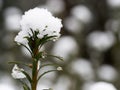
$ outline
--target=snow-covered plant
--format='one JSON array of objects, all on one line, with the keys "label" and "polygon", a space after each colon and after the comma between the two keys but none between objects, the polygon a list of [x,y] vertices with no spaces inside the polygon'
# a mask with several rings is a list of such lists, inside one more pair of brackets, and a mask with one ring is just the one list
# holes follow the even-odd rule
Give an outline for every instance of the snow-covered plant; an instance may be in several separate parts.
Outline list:
[{"label": "snow-covered plant", "polygon": [[[25,13],[22,17],[21,22],[20,20],[21,30],[15,38],[15,43],[16,41],[18,45],[21,45],[25,47],[30,52],[31,56],[31,64],[23,64],[31,68],[31,74],[29,75],[27,71],[18,67],[17,64],[22,64],[24,63],[12,62],[9,63],[15,63],[15,65],[12,71],[12,74],[13,78],[17,79],[21,79],[19,80],[22,81],[23,86],[24,90],[36,90],[38,82],[39,81],[41,77],[50,72],[55,71],[61,71],[62,69],[59,65],[51,64],[44,64],[44,66],[41,62],[42,59],[49,56],[57,58],[60,60],[62,60],[62,58],[58,56],[52,55],[48,55],[50,54],[45,53],[45,51],[41,51],[41,47],[46,43],[49,41],[56,41],[60,36],[60,31],[62,27],[61,19],[58,18],[53,16],[47,9],[37,8],[33,8],[35,9],[30,9],[29,11],[25,12]],[[39,75],[39,73],[42,67],[48,66],[49,65],[53,65],[58,67],[54,70],[50,70],[46,71],[43,73]],[[23,79],[26,78],[29,82],[31,84],[28,84],[21,80],[22,79]]]}]

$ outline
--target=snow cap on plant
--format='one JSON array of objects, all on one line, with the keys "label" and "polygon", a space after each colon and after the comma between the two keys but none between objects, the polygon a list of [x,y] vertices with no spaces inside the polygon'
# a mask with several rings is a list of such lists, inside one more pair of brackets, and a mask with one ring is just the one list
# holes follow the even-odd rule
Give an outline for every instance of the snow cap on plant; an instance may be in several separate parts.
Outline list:
[{"label": "snow cap on plant", "polygon": [[25,13],[22,17],[21,22],[20,20],[21,30],[19,33],[15,38],[15,41],[20,44],[25,44],[25,46],[28,41],[26,38],[23,37],[30,37],[30,34],[32,37],[32,34],[31,29],[34,32],[38,32],[37,37],[41,39],[45,36],[47,35],[48,36],[57,36],[52,39],[52,40],[56,39],[60,37],[60,31],[62,27],[61,19],[58,18],[53,16],[47,9],[39,8],[33,8],[35,9],[31,9],[26,12]]},{"label": "snow cap on plant", "polygon": [[24,72],[24,70],[18,67],[17,64],[15,64],[12,70],[12,77],[16,79],[20,79],[25,78],[27,77],[22,73],[23,70]]}]

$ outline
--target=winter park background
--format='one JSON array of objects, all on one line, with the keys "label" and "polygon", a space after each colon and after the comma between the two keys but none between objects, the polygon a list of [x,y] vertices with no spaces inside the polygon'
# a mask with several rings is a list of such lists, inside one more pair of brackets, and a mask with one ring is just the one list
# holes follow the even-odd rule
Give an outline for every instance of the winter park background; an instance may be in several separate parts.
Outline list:
[{"label": "winter park background", "polygon": [[[50,62],[59,63],[63,68],[63,72],[53,72],[48,74],[41,79],[38,86],[38,90],[49,88],[53,88],[53,90],[104,90],[102,89],[109,90],[120,90],[120,0],[63,0],[0,0],[0,90],[22,90],[21,85],[18,81],[13,79],[11,75],[12,65],[8,64],[9,61],[20,61],[29,62],[30,56],[29,52],[24,48],[19,46],[14,42],[14,38],[20,30],[20,26],[19,22],[24,12],[32,8],[36,7],[43,8],[47,8],[53,15],[58,17],[62,19],[63,27],[61,31],[61,36],[59,40],[54,43],[50,42],[43,47],[43,50],[56,55],[64,57],[64,62],[62,63],[55,60],[51,58],[47,58],[45,62]],[[46,70],[51,69],[55,67],[47,67],[43,69]]]}]

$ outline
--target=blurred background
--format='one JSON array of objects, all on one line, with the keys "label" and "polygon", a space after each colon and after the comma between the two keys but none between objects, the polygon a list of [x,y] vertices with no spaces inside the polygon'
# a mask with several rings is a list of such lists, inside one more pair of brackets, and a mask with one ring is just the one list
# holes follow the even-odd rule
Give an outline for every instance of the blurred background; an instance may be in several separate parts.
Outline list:
[{"label": "blurred background", "polygon": [[[50,42],[44,46],[43,50],[47,51],[49,53],[64,57],[64,62],[59,62],[52,58],[46,58],[45,62],[52,62],[60,64],[63,68],[63,72],[56,72],[50,73],[43,77],[39,83],[38,90],[46,89],[51,87],[54,90],[88,90],[91,85],[96,82],[101,81],[112,83],[118,90],[120,90],[120,33],[120,0],[63,0],[0,0],[0,90],[22,90],[22,85],[16,80],[12,79],[11,73],[13,65],[8,64],[9,61],[18,61],[28,63],[30,62],[30,55],[25,48],[19,46],[14,42],[14,38],[20,30],[20,26],[19,22],[24,12],[32,8],[37,7],[42,8],[46,8],[56,16],[62,19],[63,27],[61,32],[62,36],[58,41],[54,42]],[[45,67],[41,72],[45,70],[52,69],[55,67]],[[29,71],[28,68],[24,68]]]}]

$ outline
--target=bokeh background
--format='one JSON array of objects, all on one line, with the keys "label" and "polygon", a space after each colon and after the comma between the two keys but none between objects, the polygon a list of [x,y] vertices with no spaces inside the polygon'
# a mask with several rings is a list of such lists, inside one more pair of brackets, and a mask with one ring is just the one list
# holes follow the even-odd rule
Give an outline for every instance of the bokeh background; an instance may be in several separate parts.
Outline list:
[{"label": "bokeh background", "polygon": [[[28,63],[30,62],[30,55],[25,48],[19,46],[14,42],[14,38],[20,30],[20,26],[19,22],[23,13],[32,8],[37,7],[42,8],[46,8],[53,13],[53,15],[58,17],[62,19],[63,27],[61,32],[62,36],[58,41],[54,42],[50,42],[43,47],[43,51],[44,50],[49,53],[61,56],[64,58],[64,62],[60,62],[52,58],[48,58],[43,62],[50,62],[59,63],[63,68],[63,72],[56,72],[50,73],[43,77],[39,83],[38,90],[46,89],[50,87],[54,90],[89,90],[89,88],[93,83],[101,81],[112,83],[118,90],[120,90],[120,0],[0,0],[0,90],[22,90],[22,85],[16,80],[12,79],[11,73],[13,65],[8,64],[9,61],[18,61]],[[45,67],[41,72],[45,70],[52,69],[55,67]],[[25,69],[29,72],[28,68]]]}]

